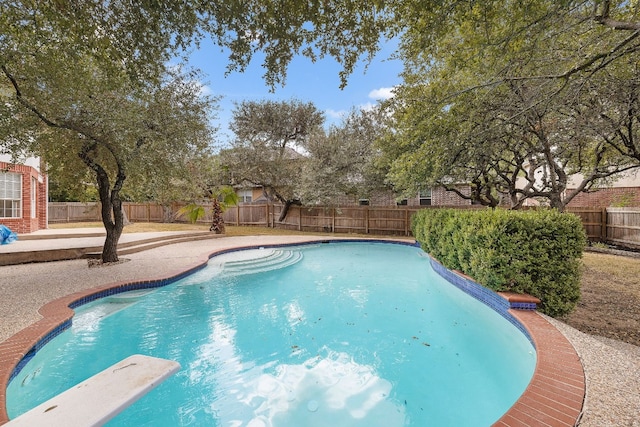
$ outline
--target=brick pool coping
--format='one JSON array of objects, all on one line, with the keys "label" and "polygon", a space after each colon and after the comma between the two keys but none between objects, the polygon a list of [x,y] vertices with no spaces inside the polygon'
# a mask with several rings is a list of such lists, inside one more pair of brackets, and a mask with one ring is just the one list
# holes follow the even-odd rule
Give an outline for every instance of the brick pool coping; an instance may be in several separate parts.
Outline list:
[{"label": "brick pool coping", "polygon": [[[583,367],[573,346],[559,331],[538,313],[529,309],[522,310],[510,308],[507,312],[520,323],[537,349],[537,361],[533,376],[522,397],[493,425],[498,427],[511,426],[575,426],[580,419],[585,395],[585,379]],[[54,300],[41,307],[39,311],[43,318],[15,334],[0,344],[0,426],[9,421],[6,409],[6,390],[19,365],[27,362],[32,355],[59,333],[69,327],[74,313],[71,308],[108,295],[135,289],[164,286],[204,267],[211,257],[227,252],[260,247],[274,247],[291,246],[291,244],[275,245],[245,246],[212,252],[201,261],[164,277],[145,280],[116,282],[77,292]],[[499,297],[509,303],[512,307],[536,301],[511,294],[503,294]],[[469,281],[469,278],[457,272],[450,272]],[[349,239],[349,241],[372,241],[368,239]],[[319,243],[314,241],[293,244]],[[402,244],[407,242],[395,241]]]}]

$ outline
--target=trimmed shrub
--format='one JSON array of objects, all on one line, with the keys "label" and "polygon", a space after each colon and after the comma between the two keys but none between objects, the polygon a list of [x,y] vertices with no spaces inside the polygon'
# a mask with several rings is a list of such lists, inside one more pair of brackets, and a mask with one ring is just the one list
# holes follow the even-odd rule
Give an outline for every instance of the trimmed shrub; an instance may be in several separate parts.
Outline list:
[{"label": "trimmed shrub", "polygon": [[548,209],[527,211],[491,210],[472,210],[434,209],[418,211],[413,217],[412,228],[414,235],[424,250],[442,263],[447,268],[460,271],[473,278],[479,283],[496,291],[509,291],[529,294],[541,300],[540,311],[552,316],[561,316],[572,311],[580,296],[580,277],[582,252],[586,244],[586,237],[581,221],[577,216]]}]

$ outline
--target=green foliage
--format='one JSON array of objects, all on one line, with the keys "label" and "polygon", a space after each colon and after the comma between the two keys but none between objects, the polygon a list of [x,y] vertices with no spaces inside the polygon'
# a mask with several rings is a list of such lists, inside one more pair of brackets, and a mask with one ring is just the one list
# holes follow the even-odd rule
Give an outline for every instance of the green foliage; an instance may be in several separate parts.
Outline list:
[{"label": "green foliage", "polygon": [[194,224],[200,219],[204,217],[206,212],[204,206],[196,203],[189,203],[181,208],[176,213],[177,217],[186,217],[190,223]]},{"label": "green foliage", "polygon": [[321,129],[310,136],[304,147],[308,155],[300,182],[301,201],[306,204],[334,204],[339,197],[349,195],[359,198],[367,198],[385,188],[385,179],[384,172],[375,166],[379,153],[375,146],[376,141],[381,138],[385,130],[385,112],[378,107],[367,111],[353,109],[339,125],[333,125],[326,131]]},{"label": "green foliage", "polygon": [[[212,203],[211,213],[212,215],[212,222],[211,231],[218,233],[224,233],[224,222],[221,214],[229,207],[238,204],[238,198],[237,194],[231,186],[222,186],[210,191],[210,196]],[[176,214],[177,217],[185,217],[193,224],[206,216],[206,208],[201,204],[194,202],[180,208]]]},{"label": "green foliage", "polygon": [[636,199],[636,195],[632,192],[627,192],[625,193],[620,195],[615,198],[611,203],[611,207],[625,207],[634,206],[635,201]]},{"label": "green foliage", "polygon": [[[72,172],[64,171],[59,171],[51,166],[53,165],[48,165],[47,171],[49,183],[48,196],[50,202],[94,202],[99,200],[98,192],[92,176],[87,168],[82,165],[76,170]],[[65,175],[71,177],[75,177],[75,179],[69,179],[63,178]]]},{"label": "green foliage", "polygon": [[637,38],[637,6],[629,2],[521,1],[444,1],[427,9],[422,2],[402,2],[399,7],[405,7],[403,18],[412,23],[402,35],[398,56],[404,61],[403,83],[397,88],[393,99],[395,130],[382,146],[389,168],[389,181],[406,194],[415,193],[418,186],[447,186],[459,183],[470,184],[472,200],[488,206],[498,206],[507,201],[513,209],[520,208],[526,199],[534,198],[560,210],[581,191],[588,189],[602,179],[637,167],[640,161],[640,147],[636,139],[640,100],[637,54],[640,48]]},{"label": "green foliage", "polygon": [[569,313],[575,306],[580,296],[580,259],[586,243],[586,237],[580,220],[576,215],[560,213],[554,210],[519,211],[493,210],[472,211],[437,209],[420,211],[414,216],[412,227],[414,234],[424,250],[440,261],[447,268],[461,271],[485,286],[496,291],[509,291],[529,294],[542,299],[541,311],[552,316],[559,316]]},{"label": "green foliage", "polygon": [[263,0],[243,3],[219,1],[204,2],[163,0],[136,2],[121,0],[88,0],[77,3],[65,1],[0,1],[0,63],[13,56],[25,58],[30,54],[20,47],[26,43],[40,49],[43,61],[43,70],[49,68],[48,56],[67,56],[71,65],[75,54],[81,57],[87,53],[118,70],[125,63],[132,78],[141,83],[157,78],[159,70],[176,56],[185,56],[188,50],[207,36],[217,45],[229,50],[228,71],[244,71],[256,53],[262,53],[266,82],[271,87],[284,83],[288,65],[296,55],[303,55],[313,61],[326,56],[332,57],[344,67],[340,74],[342,85],[346,84],[347,77],[362,58],[370,58],[379,48],[379,42],[383,34],[393,36],[392,15],[384,12],[384,5],[379,0],[356,2],[301,2],[297,0]]},{"label": "green foliage", "polygon": [[[230,129],[236,134],[232,148],[221,151],[220,156],[222,165],[232,172],[232,185],[249,185],[261,187],[270,199],[279,201],[287,206],[293,204],[300,204],[300,180],[307,157],[301,152],[311,134],[318,132],[324,121],[324,114],[312,103],[293,99],[288,101],[247,101],[237,104],[234,109]],[[288,211],[284,209],[283,216]]]},{"label": "green foliage", "polygon": [[239,199],[237,194],[232,187],[228,186],[221,186],[212,192],[212,198],[216,199],[220,202],[220,206],[223,213],[228,207],[234,206],[238,204]]}]

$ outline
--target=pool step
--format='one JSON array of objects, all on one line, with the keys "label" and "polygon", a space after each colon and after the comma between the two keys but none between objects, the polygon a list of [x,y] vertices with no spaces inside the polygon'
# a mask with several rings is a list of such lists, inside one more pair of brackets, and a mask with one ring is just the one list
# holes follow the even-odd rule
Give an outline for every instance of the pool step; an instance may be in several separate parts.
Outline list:
[{"label": "pool step", "polygon": [[271,249],[262,249],[243,251],[239,251],[232,254],[228,254],[222,259],[223,273],[239,275],[244,274],[251,274],[284,268],[295,264],[302,259],[302,254],[297,251],[293,251],[269,248]]}]

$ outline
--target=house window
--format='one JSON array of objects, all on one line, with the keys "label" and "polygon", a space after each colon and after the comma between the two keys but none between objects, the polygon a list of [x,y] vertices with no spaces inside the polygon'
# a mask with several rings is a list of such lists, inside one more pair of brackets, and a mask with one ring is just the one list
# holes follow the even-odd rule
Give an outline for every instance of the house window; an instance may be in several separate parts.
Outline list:
[{"label": "house window", "polygon": [[432,193],[431,189],[428,189],[420,191],[419,196],[419,205],[423,206],[427,206],[432,204]]},{"label": "house window", "polygon": [[360,199],[359,201],[359,205],[362,206],[369,206],[370,204],[370,203],[369,199]]},{"label": "house window", "polygon": [[35,218],[37,217],[37,213],[36,209],[37,205],[36,201],[37,201],[37,179],[32,177],[31,180],[31,193],[30,191],[31,197],[31,218]]},{"label": "house window", "polygon": [[0,173],[0,218],[21,218],[22,186],[22,176],[19,174],[6,172],[8,173]]},{"label": "house window", "polygon": [[252,201],[252,190],[238,190],[237,195],[238,193],[238,202],[241,203],[251,203]]},{"label": "house window", "polygon": [[403,199],[401,200],[396,202],[397,204],[397,206],[406,206],[408,204],[408,200],[407,199]]}]

